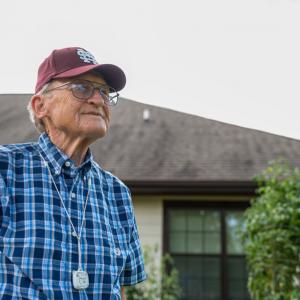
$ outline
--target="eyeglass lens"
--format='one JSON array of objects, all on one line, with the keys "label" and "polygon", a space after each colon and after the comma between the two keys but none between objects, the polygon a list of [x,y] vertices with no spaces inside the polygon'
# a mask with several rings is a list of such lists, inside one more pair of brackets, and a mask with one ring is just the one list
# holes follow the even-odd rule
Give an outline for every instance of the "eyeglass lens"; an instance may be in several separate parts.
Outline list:
[{"label": "eyeglass lens", "polygon": [[114,105],[117,103],[118,99],[118,93],[113,89],[106,86],[95,86],[91,83],[87,82],[80,82],[76,83],[73,83],[70,87],[74,96],[75,97],[79,99],[86,100],[90,98],[94,94],[95,90],[99,91],[102,97],[108,105]]}]

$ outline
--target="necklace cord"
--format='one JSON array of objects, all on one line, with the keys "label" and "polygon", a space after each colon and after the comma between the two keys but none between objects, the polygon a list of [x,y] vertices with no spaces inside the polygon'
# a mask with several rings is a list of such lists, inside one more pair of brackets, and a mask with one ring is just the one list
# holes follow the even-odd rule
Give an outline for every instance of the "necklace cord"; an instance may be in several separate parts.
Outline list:
[{"label": "necklace cord", "polygon": [[88,201],[89,197],[91,183],[91,179],[89,176],[88,183],[88,190],[85,203],[84,208],[81,225],[79,231],[79,235],[77,232],[73,223],[71,219],[71,217],[67,209],[66,208],[63,200],[56,184],[53,177],[47,162],[45,160],[42,156],[41,153],[40,155],[44,162],[47,168],[53,183],[55,187],[57,193],[63,206],[68,218],[69,222],[70,223],[78,243],[78,256],[79,260],[78,264],[79,266],[79,270],[80,270],[82,266],[81,247],[81,243],[80,243],[82,231],[85,220],[85,214]]}]

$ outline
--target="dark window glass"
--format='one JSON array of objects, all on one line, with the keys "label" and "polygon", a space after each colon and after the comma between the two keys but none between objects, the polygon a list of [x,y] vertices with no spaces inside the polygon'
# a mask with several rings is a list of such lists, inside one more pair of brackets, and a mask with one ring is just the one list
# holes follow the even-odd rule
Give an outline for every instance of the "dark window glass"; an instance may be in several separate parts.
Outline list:
[{"label": "dark window glass", "polygon": [[238,211],[229,211],[225,213],[226,233],[226,243],[227,253],[230,254],[243,254],[243,248],[239,235],[239,231],[242,229],[243,225],[243,216],[242,212]]},{"label": "dark window glass", "polygon": [[220,282],[220,258],[218,257],[185,256],[178,256],[173,256],[175,263],[180,275],[180,283],[184,292],[184,296],[183,299],[192,300],[206,299],[209,300],[220,300],[221,289]]},{"label": "dark window glass", "polygon": [[247,275],[245,259],[244,257],[230,257],[227,259],[228,281],[228,295],[230,300],[245,300],[250,299],[247,289]]},{"label": "dark window glass", "polygon": [[221,252],[220,223],[220,217],[218,212],[211,211],[189,210],[177,211],[179,210],[170,210],[170,229],[169,233],[170,239],[169,238],[170,251],[175,254],[183,253],[198,254],[218,254]]},{"label": "dark window glass", "polygon": [[247,291],[247,274],[243,249],[238,233],[243,225],[243,210],[232,210],[226,209],[180,208],[168,208],[168,235],[168,247],[167,251],[171,253],[180,276],[180,283],[184,293],[183,299],[194,300],[204,299],[207,300],[246,300],[250,299]]}]

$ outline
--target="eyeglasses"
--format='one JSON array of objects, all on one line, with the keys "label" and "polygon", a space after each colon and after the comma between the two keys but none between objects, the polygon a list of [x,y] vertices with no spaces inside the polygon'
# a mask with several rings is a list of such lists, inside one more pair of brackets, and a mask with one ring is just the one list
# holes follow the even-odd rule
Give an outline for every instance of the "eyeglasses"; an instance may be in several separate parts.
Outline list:
[{"label": "eyeglasses", "polygon": [[72,82],[68,82],[58,86],[51,89],[47,89],[43,92],[45,93],[58,89],[60,89],[64,87],[68,88],[72,93],[74,97],[82,101],[83,99],[83,101],[87,100],[93,96],[95,92],[95,90],[98,90],[101,96],[104,100],[106,104],[110,106],[114,106],[116,105],[118,101],[119,95],[115,89],[106,85],[102,85],[86,80],[78,80]]}]

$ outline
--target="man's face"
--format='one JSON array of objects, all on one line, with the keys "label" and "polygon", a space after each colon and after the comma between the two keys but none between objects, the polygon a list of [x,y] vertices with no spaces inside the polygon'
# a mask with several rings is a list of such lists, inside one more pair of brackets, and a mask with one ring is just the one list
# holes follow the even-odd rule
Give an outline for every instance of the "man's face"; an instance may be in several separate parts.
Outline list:
[{"label": "man's face", "polygon": [[[62,88],[51,91],[44,95],[49,98],[45,100],[45,104],[47,112],[46,117],[47,126],[51,133],[58,134],[62,132],[69,137],[81,137],[85,139],[93,141],[104,136],[108,129],[110,118],[110,110],[98,91],[95,91],[93,95],[87,100],[80,100],[73,96],[72,91],[67,88]],[[61,85],[66,82],[74,81],[79,79],[91,81],[95,83],[105,85],[106,83],[101,77],[91,74],[85,74],[74,78],[54,81],[49,89],[51,89]]]}]

